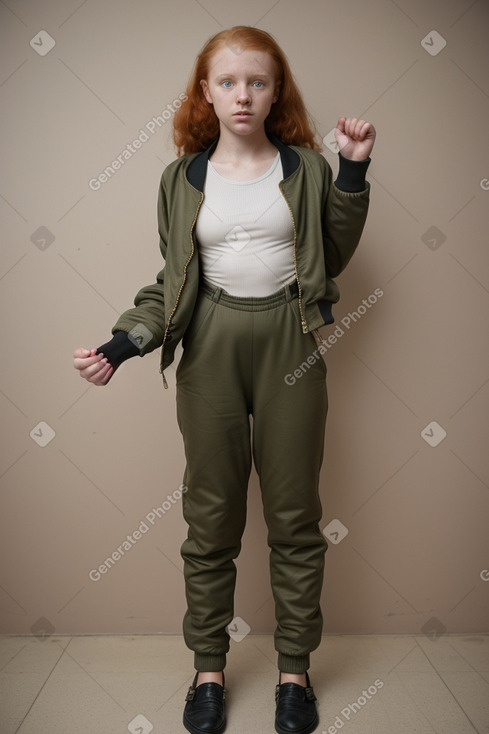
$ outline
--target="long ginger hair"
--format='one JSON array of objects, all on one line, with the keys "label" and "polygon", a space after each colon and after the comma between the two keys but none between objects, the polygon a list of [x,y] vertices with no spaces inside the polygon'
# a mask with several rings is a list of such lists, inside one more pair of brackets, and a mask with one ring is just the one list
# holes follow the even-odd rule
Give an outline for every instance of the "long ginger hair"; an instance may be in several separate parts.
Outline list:
[{"label": "long ginger hair", "polygon": [[266,52],[271,55],[275,63],[277,77],[276,82],[280,84],[278,97],[265,121],[265,130],[281,139],[286,144],[296,145],[310,148],[320,152],[322,149],[315,139],[316,134],[315,127],[306,109],[300,92],[295,82],[285,54],[271,35],[262,30],[247,26],[234,26],[215,35],[207,42],[197,57],[192,74],[187,85],[185,100],[175,114],[173,124],[173,139],[178,156],[203,151],[218,137],[220,128],[219,121],[212,104],[206,101],[200,82],[201,79],[208,79],[211,58],[222,46],[227,45],[236,51],[252,49]]}]

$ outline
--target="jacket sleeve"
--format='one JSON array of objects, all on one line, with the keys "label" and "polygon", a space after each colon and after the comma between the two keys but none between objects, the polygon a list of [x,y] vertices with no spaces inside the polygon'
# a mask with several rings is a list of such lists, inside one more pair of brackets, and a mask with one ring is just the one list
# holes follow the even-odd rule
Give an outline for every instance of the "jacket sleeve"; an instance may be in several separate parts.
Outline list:
[{"label": "jacket sleeve", "polygon": [[[129,358],[138,355],[143,356],[162,345],[165,327],[164,283],[165,267],[157,274],[155,282],[140,289],[134,299],[134,308],[129,309],[122,313],[112,329],[113,339],[98,348],[97,352],[104,354],[115,369],[124,361]],[[162,175],[159,188],[157,209],[158,221],[159,245],[162,258],[166,259],[168,230],[168,212],[164,181],[164,175]]]},{"label": "jacket sleeve", "polygon": [[323,244],[326,269],[329,277],[334,278],[342,272],[350,260],[358,245],[363,231],[368,211],[370,187],[369,183],[365,181],[365,175],[370,161],[370,157],[364,161],[354,161],[344,158],[340,152],[339,157],[340,163],[338,176],[335,182],[332,181],[332,171],[328,165],[328,169],[322,213]]}]

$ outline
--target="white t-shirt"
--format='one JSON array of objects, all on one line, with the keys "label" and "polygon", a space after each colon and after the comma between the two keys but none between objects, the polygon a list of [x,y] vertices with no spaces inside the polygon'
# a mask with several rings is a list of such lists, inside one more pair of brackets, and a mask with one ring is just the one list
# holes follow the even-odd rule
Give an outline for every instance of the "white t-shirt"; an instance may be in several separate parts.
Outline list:
[{"label": "white t-shirt", "polygon": [[295,280],[295,271],[293,257],[293,227],[290,211],[278,186],[283,177],[280,155],[278,152],[269,170],[260,177],[250,181],[236,181],[225,178],[218,173],[209,160],[204,190],[205,198],[198,215],[195,231],[204,282],[221,288],[231,295],[260,297],[269,295]]}]

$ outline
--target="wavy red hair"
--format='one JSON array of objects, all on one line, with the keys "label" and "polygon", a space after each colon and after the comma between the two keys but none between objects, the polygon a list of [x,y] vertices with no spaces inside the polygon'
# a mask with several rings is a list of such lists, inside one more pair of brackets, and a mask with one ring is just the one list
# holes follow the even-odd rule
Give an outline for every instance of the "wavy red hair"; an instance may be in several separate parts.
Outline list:
[{"label": "wavy red hair", "polygon": [[207,42],[197,57],[186,90],[187,98],[176,112],[173,122],[173,139],[178,156],[203,151],[219,136],[219,121],[213,107],[205,98],[200,83],[200,79],[207,79],[213,55],[223,46],[227,45],[234,49],[253,49],[269,53],[274,60],[277,74],[277,80],[280,84],[279,96],[265,121],[265,130],[281,139],[284,143],[311,148],[319,152],[323,149],[317,142],[315,127],[307,111],[284,52],[270,34],[262,30],[249,26],[234,26],[215,35]]}]

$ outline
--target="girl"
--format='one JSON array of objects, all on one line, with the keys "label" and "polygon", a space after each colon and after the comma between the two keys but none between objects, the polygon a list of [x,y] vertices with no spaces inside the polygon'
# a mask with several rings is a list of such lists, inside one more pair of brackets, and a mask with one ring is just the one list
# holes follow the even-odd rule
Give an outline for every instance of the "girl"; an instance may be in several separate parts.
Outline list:
[{"label": "girl", "polygon": [[[162,173],[158,201],[159,246],[166,263],[153,284],[138,291],[132,308],[123,313],[112,330],[113,338],[99,349],[76,349],[73,362],[83,378],[96,385],[106,385],[125,358],[145,354],[161,346],[161,374],[173,360],[176,346],[182,339],[183,355],[177,369],[177,416],[187,457],[184,481],[188,489],[181,499],[189,533],[182,546],[187,604],[183,625],[185,642],[193,652],[196,674],[185,701],[184,725],[191,734],[216,734],[225,730],[224,671],[229,644],[228,626],[234,617],[235,564],[245,524],[247,486],[253,458],[260,481],[270,552],[270,571],[277,625],[274,638],[280,672],[276,693],[275,728],[279,734],[308,734],[316,729],[319,719],[308,673],[310,653],[319,646],[322,629],[320,603],[326,542],[319,528],[321,509],[318,491],[327,407],[326,367],[317,344],[318,328],[333,321],[332,306],[340,297],[333,279],[344,269],[358,245],[368,211],[369,185],[364,181],[375,137],[374,126],[362,120],[339,117],[335,134],[339,149],[339,175],[334,183],[284,54],[270,34],[252,27],[236,26],[211,38],[198,56],[187,90],[187,98],[174,118],[174,140],[179,156]],[[295,372],[301,379],[285,379]]]}]

